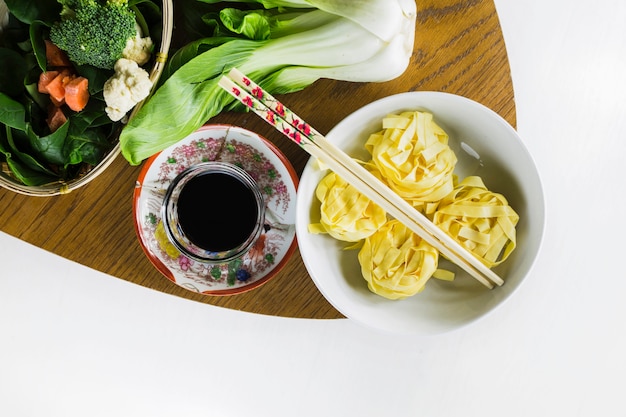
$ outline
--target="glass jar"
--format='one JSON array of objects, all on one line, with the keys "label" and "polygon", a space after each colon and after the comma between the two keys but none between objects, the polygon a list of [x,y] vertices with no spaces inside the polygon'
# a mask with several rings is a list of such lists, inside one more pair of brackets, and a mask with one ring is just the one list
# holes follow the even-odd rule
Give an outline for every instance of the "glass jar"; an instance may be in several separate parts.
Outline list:
[{"label": "glass jar", "polygon": [[191,166],[176,176],[167,189],[161,208],[164,229],[169,240],[182,254],[196,261],[207,263],[226,263],[241,257],[249,251],[262,233],[265,219],[265,204],[262,193],[256,182],[245,170],[231,163],[212,161]]}]

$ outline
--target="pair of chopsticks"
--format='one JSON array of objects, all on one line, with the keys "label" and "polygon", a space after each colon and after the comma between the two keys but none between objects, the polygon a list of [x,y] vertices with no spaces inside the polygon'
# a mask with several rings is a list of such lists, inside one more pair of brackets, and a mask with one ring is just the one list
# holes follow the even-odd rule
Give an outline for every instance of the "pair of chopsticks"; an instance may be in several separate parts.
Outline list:
[{"label": "pair of chopsticks", "polygon": [[219,80],[219,85],[246,106],[325,165],[396,219],[401,222],[451,261],[462,268],[474,278],[490,289],[494,288],[494,283],[500,286],[505,282],[456,241],[436,226],[423,215],[348,155],[331,143],[322,135],[237,69],[233,69]]}]

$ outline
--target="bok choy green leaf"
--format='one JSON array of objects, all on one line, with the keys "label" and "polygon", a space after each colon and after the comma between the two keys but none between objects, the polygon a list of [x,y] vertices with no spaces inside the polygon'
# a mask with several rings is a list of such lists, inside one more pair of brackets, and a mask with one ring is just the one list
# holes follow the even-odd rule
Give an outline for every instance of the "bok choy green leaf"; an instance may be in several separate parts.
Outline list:
[{"label": "bok choy green leaf", "polygon": [[[360,82],[382,82],[398,77],[406,70],[413,49],[416,7],[414,0],[240,0],[241,8],[218,8],[201,16],[211,35],[191,42],[175,52],[164,70],[159,87],[123,130],[120,139],[122,155],[134,166],[147,158],[184,138],[223,110],[237,108],[236,100],[218,86],[218,80],[234,66],[260,83],[270,93],[283,94],[302,90],[320,78]],[[213,0],[195,0],[205,6],[218,7],[223,3]]]}]

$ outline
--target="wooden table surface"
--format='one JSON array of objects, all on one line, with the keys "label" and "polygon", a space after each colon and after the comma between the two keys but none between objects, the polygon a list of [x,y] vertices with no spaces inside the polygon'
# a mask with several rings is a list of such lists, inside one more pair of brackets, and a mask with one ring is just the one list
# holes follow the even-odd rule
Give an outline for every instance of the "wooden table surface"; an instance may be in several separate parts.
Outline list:
[{"label": "wooden table surface", "polygon": [[[221,297],[202,295],[181,288],[164,277],[154,268],[142,251],[135,233],[132,209],[133,188],[141,167],[131,167],[121,156],[105,172],[85,186],[66,195],[51,197],[29,197],[0,188],[0,230],[63,257],[144,287],[203,303],[256,313],[289,317],[329,319],[344,317],[327,302],[312,282],[297,250],[280,273],[261,287],[240,295]],[[355,83],[321,80],[301,92],[281,97],[282,101],[324,134],[346,116],[369,102],[392,94],[409,91],[441,91],[458,94],[480,102],[497,112],[515,127],[516,119],[514,96],[506,50],[493,0],[419,0],[414,52],[409,67],[401,77],[387,83]],[[217,116],[209,121],[238,125],[261,134],[275,143],[288,157],[299,175],[308,159],[307,153],[288,141],[255,115],[230,113]]]}]

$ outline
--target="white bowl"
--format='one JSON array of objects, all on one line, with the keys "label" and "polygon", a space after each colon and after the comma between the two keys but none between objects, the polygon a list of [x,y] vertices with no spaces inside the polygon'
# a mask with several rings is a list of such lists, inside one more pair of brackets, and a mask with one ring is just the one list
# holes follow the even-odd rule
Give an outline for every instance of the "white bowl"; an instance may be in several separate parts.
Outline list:
[{"label": "white bowl", "polygon": [[503,286],[489,290],[462,270],[444,260],[439,264],[456,271],[456,279],[450,283],[432,278],[421,293],[403,300],[388,300],[369,291],[361,273],[356,250],[345,250],[346,242],[340,242],[327,235],[316,235],[308,232],[308,224],[319,221],[319,202],[315,196],[315,187],[328,171],[321,171],[313,159],[309,160],[302,174],[298,191],[296,232],[301,254],[308,271],[320,291],[333,306],[348,318],[377,329],[394,333],[428,335],[450,331],[472,322],[488,313],[510,296],[531,271],[542,242],[545,223],[545,202],[540,178],[531,155],[514,129],[496,113],[481,104],[460,96],[437,92],[408,92],[387,97],[369,104],[350,115],[328,133],[327,138],[353,157],[364,160],[371,158],[363,146],[371,133],[381,130],[381,120],[387,114],[410,110],[431,111],[435,120],[450,136],[449,143],[459,159],[454,172],[461,179],[471,175],[480,175],[489,190],[503,194],[520,217],[517,227],[517,247],[506,261],[493,270],[506,280]]}]

